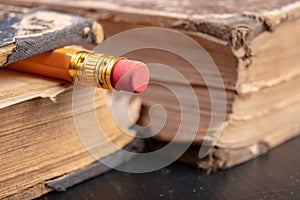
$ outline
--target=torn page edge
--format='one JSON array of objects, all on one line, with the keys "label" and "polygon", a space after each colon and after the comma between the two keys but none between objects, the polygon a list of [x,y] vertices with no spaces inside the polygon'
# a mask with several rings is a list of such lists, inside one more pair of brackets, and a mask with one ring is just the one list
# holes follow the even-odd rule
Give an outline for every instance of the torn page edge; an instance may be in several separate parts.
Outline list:
[{"label": "torn page edge", "polygon": [[72,86],[68,84],[68,85],[57,86],[52,88],[46,89],[48,90],[39,91],[28,93],[21,95],[16,96],[18,97],[13,97],[1,100],[0,101],[0,109],[10,106],[26,101],[37,98],[48,98],[55,103],[56,103],[56,97],[60,94],[64,92],[72,89]]}]

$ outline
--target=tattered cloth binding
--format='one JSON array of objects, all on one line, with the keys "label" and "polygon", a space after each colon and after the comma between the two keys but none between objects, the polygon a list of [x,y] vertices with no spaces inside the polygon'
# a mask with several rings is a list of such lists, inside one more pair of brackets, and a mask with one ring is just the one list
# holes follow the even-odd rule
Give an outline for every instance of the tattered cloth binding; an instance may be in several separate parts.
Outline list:
[{"label": "tattered cloth binding", "polygon": [[1,5],[0,3],[0,28],[1,32],[0,37],[0,67],[15,61],[27,58],[35,55],[41,53],[61,47],[74,44],[87,43],[91,43],[98,44],[104,40],[104,33],[100,24],[91,19],[81,17],[77,16],[37,9],[32,9]]},{"label": "tattered cloth binding", "polygon": [[[73,114],[74,109],[81,115],[85,115],[85,108],[89,99],[85,92],[80,92],[78,97],[84,108],[72,108],[72,86],[66,82],[5,69],[6,64],[60,47],[73,44],[88,43],[98,44],[105,38],[101,25],[93,20],[77,16],[37,9],[31,9],[0,5],[0,66],[4,67],[0,71],[0,117],[1,121],[0,132],[0,199],[33,199],[53,190],[64,191],[69,187],[107,171],[111,169],[97,160],[112,160],[115,166],[128,161],[130,157],[123,157],[122,151],[110,145],[112,143],[121,149],[140,151],[143,143],[124,133],[114,121],[107,103],[107,93],[103,90],[96,90],[94,112],[108,140],[98,142],[92,138],[89,129],[98,129],[98,124],[90,126],[88,117],[82,121],[81,126],[88,126],[86,133],[90,143],[84,146],[81,138],[78,134],[74,123]],[[132,120],[137,120],[141,105],[140,98],[130,102]],[[99,154],[97,157],[91,155],[88,150],[90,148]],[[115,105],[124,106],[121,101],[117,101]],[[125,128],[129,128],[133,124],[124,124]]]},{"label": "tattered cloth binding", "polygon": [[[88,16],[98,20],[105,28],[109,36],[130,29],[139,27],[152,26],[169,28],[180,31],[190,36],[205,48],[216,64],[222,76],[226,91],[227,105],[225,126],[215,147],[205,159],[200,159],[190,151],[190,155],[185,160],[209,171],[233,166],[242,163],[266,152],[270,149],[297,135],[300,130],[299,114],[300,104],[299,90],[300,60],[300,2],[295,0],[241,1],[226,0],[222,1],[212,1],[182,0],[168,1],[154,0],[150,1],[142,0],[111,0],[97,1],[55,0],[51,1],[37,0],[24,0],[11,2],[17,5],[45,7],[49,9],[58,10]],[[193,149],[199,148],[203,141],[211,113],[209,94],[204,81],[194,70],[183,62],[169,55],[163,54],[164,60],[168,61],[168,65],[173,67],[186,77],[194,88],[199,100],[199,104],[201,108],[200,125]],[[141,121],[147,121],[147,109],[158,100],[170,113],[170,119],[160,134],[156,134],[156,140],[167,143],[173,139],[175,133],[174,129],[180,119],[170,96],[159,87],[150,85],[148,89],[150,95],[145,95],[143,99],[144,110]],[[183,89],[186,87],[170,77],[160,74],[151,74],[157,81],[174,83]],[[146,62],[150,61],[155,62],[154,52],[149,52],[145,55],[140,55],[140,60]],[[221,89],[207,86],[213,90]],[[188,48],[183,45],[176,48]],[[133,55],[138,59],[137,55]]]}]

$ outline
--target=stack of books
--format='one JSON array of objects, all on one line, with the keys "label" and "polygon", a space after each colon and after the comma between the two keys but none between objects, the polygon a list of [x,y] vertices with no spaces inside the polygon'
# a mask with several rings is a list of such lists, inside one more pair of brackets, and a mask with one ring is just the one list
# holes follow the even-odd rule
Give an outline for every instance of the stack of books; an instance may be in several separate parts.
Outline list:
[{"label": "stack of books", "polygon": [[[188,63],[181,59],[165,52],[146,50],[129,54],[146,62],[153,61],[157,58],[164,57],[165,63],[172,67],[184,75],[192,86],[198,98],[200,108],[200,125],[192,147],[185,154],[182,159],[187,162],[196,164],[201,168],[210,171],[222,168],[227,168],[242,163],[266,152],[272,148],[298,135],[300,127],[299,117],[300,99],[298,86],[300,71],[300,37],[300,3],[296,1],[278,1],[274,0],[257,2],[247,1],[239,2],[226,0],[222,1],[201,2],[192,0],[184,1],[135,1],[131,0],[119,1],[87,1],[81,2],[69,0],[62,2],[57,0],[49,1],[26,0],[15,3],[19,5],[32,6],[42,6],[51,9],[74,13],[91,17],[102,23],[109,36],[134,28],[151,26],[168,28],[179,31],[191,37],[199,43],[209,54],[218,68],[225,86],[226,100],[226,112],[224,126],[215,146],[205,158],[199,158],[197,153],[205,140],[205,136],[211,116],[222,114],[222,110],[217,109],[212,113],[209,89],[217,94],[222,94],[223,88],[216,85],[207,85],[203,80]],[[180,112],[178,103],[172,94],[163,87],[152,84],[143,95],[143,108],[141,122],[145,124],[149,121],[147,111],[153,104],[158,103],[162,104],[169,114],[165,127],[160,132],[154,136],[156,142],[153,146],[158,148],[171,141],[174,137],[180,121]],[[150,74],[155,83],[170,84],[184,91],[187,86],[165,74]],[[208,66],[204,69],[209,73],[212,68]],[[176,48],[190,48],[179,44]],[[214,77],[204,77],[212,82]],[[142,40],[146,38],[136,38]]]}]

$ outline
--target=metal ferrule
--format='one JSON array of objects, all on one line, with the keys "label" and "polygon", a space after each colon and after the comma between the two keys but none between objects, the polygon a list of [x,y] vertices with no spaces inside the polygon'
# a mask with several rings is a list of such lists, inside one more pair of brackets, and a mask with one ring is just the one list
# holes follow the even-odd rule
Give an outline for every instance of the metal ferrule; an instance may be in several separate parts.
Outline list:
[{"label": "metal ferrule", "polygon": [[122,57],[116,57],[103,54],[83,51],[79,51],[74,54],[73,55],[70,61],[69,68],[69,73],[73,80],[73,81],[77,81],[81,84],[97,87],[109,90],[115,90],[111,82],[111,75],[112,69],[114,65],[117,61],[121,59],[126,59]]}]

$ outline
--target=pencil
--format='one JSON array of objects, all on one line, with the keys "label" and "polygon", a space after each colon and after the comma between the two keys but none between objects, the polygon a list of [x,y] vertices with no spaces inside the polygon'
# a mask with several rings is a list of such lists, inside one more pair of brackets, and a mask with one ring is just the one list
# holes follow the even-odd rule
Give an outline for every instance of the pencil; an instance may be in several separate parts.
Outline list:
[{"label": "pencil", "polygon": [[116,57],[93,52],[83,51],[70,48],[61,48],[12,63],[5,67],[16,70],[40,75],[64,80],[72,82],[78,81],[79,83],[109,90],[125,91],[138,93],[143,91],[147,87],[149,80],[149,71],[147,67],[144,63],[138,61],[128,60],[123,57]]}]

